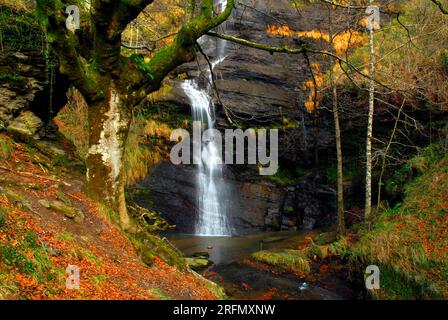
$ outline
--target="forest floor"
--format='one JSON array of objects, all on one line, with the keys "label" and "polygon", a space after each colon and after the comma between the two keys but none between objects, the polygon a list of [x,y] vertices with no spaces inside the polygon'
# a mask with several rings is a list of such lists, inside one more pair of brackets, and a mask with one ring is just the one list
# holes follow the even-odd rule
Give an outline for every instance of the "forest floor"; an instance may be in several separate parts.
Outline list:
[{"label": "forest floor", "polygon": [[[431,145],[424,149],[410,160],[386,183],[387,187],[396,186],[404,193],[403,200],[392,208],[385,206],[376,209],[369,223],[359,223],[350,227],[344,236],[337,236],[335,232],[310,233],[303,242],[284,250],[268,250],[257,252],[246,262],[256,267],[274,272],[278,269],[294,274],[310,282],[333,290],[339,288],[324,286],[332,283],[329,279],[336,276],[346,276],[347,281],[351,282],[359,298],[390,299],[448,299],[448,239],[447,235],[448,225],[448,156],[445,145],[440,143]],[[369,265],[378,266],[380,273],[379,289],[365,290],[364,272]]]},{"label": "forest floor", "polygon": [[[0,299],[216,299],[225,298],[221,288],[205,278],[221,283],[216,274],[206,272],[203,277],[188,269],[183,271],[154,256],[151,267],[141,261],[135,243],[112,223],[110,214],[104,207],[89,199],[83,191],[84,165],[77,159],[73,146],[62,139],[55,144],[41,143],[19,143],[6,134],[0,134]],[[288,249],[256,252],[242,262],[247,267],[279,275],[290,274],[313,285],[335,292],[344,287],[333,279],[343,276],[354,285],[355,292],[348,292],[341,296],[355,298],[356,294],[363,294],[363,271],[367,265],[378,265],[381,272],[381,289],[370,293],[370,297],[386,299],[448,298],[448,257],[447,217],[448,159],[444,146],[432,145],[413,158],[402,170],[397,171],[397,181],[405,182],[405,198],[393,208],[378,210],[369,228],[361,224],[353,226],[345,237],[339,239],[334,232],[312,232]],[[230,295],[234,291],[236,297],[263,299],[284,299],[295,298],[282,295],[273,286],[254,291],[253,284],[240,280],[236,288],[227,288]],[[80,269],[80,290],[66,288],[66,269],[71,264]],[[252,290],[258,294],[253,297],[247,297]]]},{"label": "forest floor", "polygon": [[[116,227],[112,224],[104,209],[94,201],[89,200],[83,191],[83,174],[76,168],[77,159],[67,157],[75,154],[70,144],[60,145],[64,152],[59,157],[53,154],[62,151],[51,146],[47,149],[52,152],[46,154],[28,144],[16,142],[5,134],[0,134],[0,298],[17,299],[215,299],[220,297],[220,290],[212,283],[190,270],[180,271],[157,257],[152,258],[154,262],[150,268],[141,261],[131,241]],[[66,287],[66,268],[70,265],[76,265],[80,271],[80,289],[70,289]]]}]

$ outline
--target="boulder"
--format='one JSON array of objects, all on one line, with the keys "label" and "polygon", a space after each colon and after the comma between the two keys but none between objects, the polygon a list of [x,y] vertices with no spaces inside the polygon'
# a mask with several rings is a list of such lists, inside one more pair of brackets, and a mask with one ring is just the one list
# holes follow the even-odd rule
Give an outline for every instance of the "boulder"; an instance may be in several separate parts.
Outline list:
[{"label": "boulder", "polygon": [[16,137],[20,139],[28,141],[33,139],[35,140],[40,138],[40,132],[44,125],[43,121],[32,112],[30,111],[24,111],[16,118],[11,121],[7,128],[8,132],[12,134]]},{"label": "boulder", "polygon": [[204,258],[185,258],[186,261],[190,268],[194,270],[197,270],[205,268],[212,264],[213,263],[209,260]]},{"label": "boulder", "polygon": [[39,201],[38,199],[38,203],[45,208],[49,209],[50,208],[50,204],[48,200],[44,199],[40,199]]},{"label": "boulder", "polygon": [[84,221],[84,215],[82,211],[78,209],[72,207],[62,202],[57,200],[54,200],[49,203],[51,209],[58,212],[62,213],[66,217],[72,219],[76,222],[81,223]]},{"label": "boulder", "polygon": [[60,148],[59,148],[52,143],[47,141],[39,141],[37,142],[36,143],[36,147],[45,154],[50,156],[53,157],[62,156],[60,157],[67,156],[66,152]]}]

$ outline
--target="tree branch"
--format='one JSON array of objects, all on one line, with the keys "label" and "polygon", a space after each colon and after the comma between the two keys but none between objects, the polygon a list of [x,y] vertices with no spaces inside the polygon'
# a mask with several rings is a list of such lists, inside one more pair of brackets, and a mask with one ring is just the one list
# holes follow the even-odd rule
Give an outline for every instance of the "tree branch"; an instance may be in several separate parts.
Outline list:
[{"label": "tree branch", "polygon": [[[180,65],[184,63],[192,61],[196,55],[195,43],[197,39],[222,23],[230,16],[234,7],[234,0],[228,0],[226,8],[220,14],[213,16],[213,0],[202,0],[201,5],[201,14],[189,22],[180,29],[171,45],[156,52],[151,60],[147,63],[141,66],[146,70],[150,71],[149,75],[137,81],[136,86],[141,95],[158,90],[162,82],[166,75]],[[212,16],[208,10],[212,10]]]},{"label": "tree branch", "polygon": [[445,8],[441,2],[442,1],[436,0],[429,0],[439,7],[440,10],[443,14],[448,15],[448,9]]},{"label": "tree branch", "polygon": [[84,96],[87,101],[92,101],[100,99],[102,95],[95,85],[93,80],[89,80],[88,69],[83,58],[77,50],[79,47],[78,39],[75,34],[67,30],[65,24],[65,16],[56,5],[56,0],[37,0],[36,4],[37,6],[38,17],[42,26],[46,31],[48,35],[49,42],[54,53],[58,56],[60,67],[60,72],[68,77],[73,84],[77,87]]},{"label": "tree branch", "polygon": [[358,69],[353,64],[346,60],[331,52],[323,50],[317,50],[310,48],[309,44],[306,43],[301,45],[299,48],[290,48],[286,46],[280,47],[272,46],[258,43],[228,35],[221,34],[214,32],[210,31],[205,34],[212,36],[232,42],[242,45],[260,50],[266,51],[271,53],[302,54],[310,53],[317,54],[326,55],[331,57],[347,65],[350,69],[354,71],[363,77],[374,81],[381,86],[390,90],[400,91],[400,90],[391,88],[387,85],[378,81],[378,80],[372,78]]}]

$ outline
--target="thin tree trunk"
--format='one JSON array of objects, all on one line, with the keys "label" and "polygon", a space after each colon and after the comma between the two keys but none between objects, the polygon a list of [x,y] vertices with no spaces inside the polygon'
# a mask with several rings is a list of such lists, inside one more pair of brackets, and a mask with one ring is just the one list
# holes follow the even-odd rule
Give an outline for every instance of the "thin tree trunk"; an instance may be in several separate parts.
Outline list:
[{"label": "thin tree trunk", "polygon": [[[368,119],[367,130],[366,153],[366,172],[365,195],[365,213],[364,218],[367,219],[371,216],[372,189],[372,143],[373,127],[374,105],[374,101],[375,83],[373,79],[375,71],[374,58],[374,39],[373,37],[374,33],[373,26],[370,30],[370,67],[369,74],[371,78],[369,86],[369,104]],[[370,3],[373,3],[373,0],[370,0]]]},{"label": "thin tree trunk", "polygon": [[377,207],[379,207],[381,202],[381,197],[383,182],[383,178],[386,166],[386,162],[387,154],[388,153],[393,141],[401,114],[402,110],[404,106],[405,100],[403,100],[403,102],[398,112],[397,117],[395,121],[393,130],[391,134],[391,136],[387,145],[382,155],[382,159],[381,170],[378,183],[378,192],[377,203]]},{"label": "thin tree trunk", "polygon": [[106,205],[118,213],[121,227],[127,231],[132,231],[133,223],[127,212],[124,188],[124,168],[123,163],[126,139],[128,134],[131,120],[131,113],[129,108],[125,105],[126,99],[116,88],[114,82],[111,80],[106,89],[107,94],[105,99],[88,107],[89,127],[89,149],[87,157],[87,189],[90,197]]},{"label": "thin tree trunk", "polygon": [[338,227],[340,234],[345,232],[344,202],[343,181],[343,162],[342,153],[341,136],[339,116],[338,103],[338,98],[337,89],[334,78],[333,69],[330,72],[330,78],[333,94],[333,112],[335,127],[336,153],[337,151],[337,190],[338,212]]},{"label": "thin tree trunk", "polygon": [[[341,235],[345,233],[345,220],[343,180],[343,160],[342,155],[341,134],[339,116],[338,99],[338,95],[334,72],[333,68],[337,63],[336,59],[331,59],[330,72],[330,84],[332,88],[333,101],[332,108],[335,126],[335,138],[336,142],[337,162],[337,186],[338,218],[338,231]],[[331,37],[331,43],[334,47],[333,21],[332,20],[332,9],[333,8],[329,7],[329,21]]]}]

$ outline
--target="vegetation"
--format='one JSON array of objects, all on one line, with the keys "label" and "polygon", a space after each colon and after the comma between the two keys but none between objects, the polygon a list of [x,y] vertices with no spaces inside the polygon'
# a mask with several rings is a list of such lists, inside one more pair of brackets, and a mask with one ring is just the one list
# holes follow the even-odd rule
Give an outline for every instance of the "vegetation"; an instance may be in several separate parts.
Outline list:
[{"label": "vegetation", "polygon": [[307,256],[300,251],[296,250],[289,250],[281,252],[276,252],[260,251],[253,254],[252,258],[259,262],[263,262],[283,269],[294,273],[301,274],[305,274],[310,272],[310,265]]},{"label": "vegetation", "polygon": [[[326,226],[280,248],[260,250],[234,265],[270,272],[279,277],[288,273],[322,287],[334,274],[346,282],[357,279],[352,286],[371,299],[448,299],[448,144],[447,140],[448,86],[448,1],[437,0],[381,1],[381,29],[367,30],[366,6],[377,2],[369,0],[345,1],[310,0],[286,1],[281,10],[290,10],[287,21],[296,15],[297,23],[286,24],[282,17],[270,9],[282,1],[269,2],[260,9],[247,1],[228,0],[218,9],[214,0],[86,0],[72,1],[80,10],[80,29],[67,28],[66,0],[0,1],[0,299],[226,299],[223,289],[198,274],[193,269],[214,280],[226,283],[215,274],[209,255],[186,257],[164,237],[167,230],[176,228],[149,204],[145,209],[134,203],[135,195],[151,195],[140,183],[159,165],[168,162],[173,143],[170,138],[173,129],[191,129],[192,121],[185,97],[178,93],[180,82],[194,78],[209,89],[209,103],[217,108],[212,117],[219,129],[233,128],[280,129],[280,168],[274,176],[253,178],[254,166],[243,166],[224,174],[236,183],[235,198],[242,189],[247,208],[259,211],[259,221],[243,218],[244,228],[294,230],[307,225],[307,219]],[[241,110],[226,103],[238,78],[284,88],[278,99],[259,89],[248,88]],[[216,75],[214,57],[208,51],[202,37],[232,43],[232,60]],[[380,268],[380,289],[365,290],[360,283],[369,264]],[[70,291],[66,286],[66,267],[74,264],[82,270],[81,290]],[[245,102],[256,95],[282,111],[274,115]],[[188,220],[195,204],[179,195],[181,219]],[[245,13],[264,16],[261,31],[245,24]],[[265,66],[251,67],[260,61],[265,64],[271,58],[274,76],[263,74]],[[297,105],[298,112],[284,113],[285,103]],[[178,181],[172,182],[195,191],[192,181]],[[234,70],[233,63],[247,64],[252,70]],[[246,47],[251,56],[244,61],[238,46]],[[221,25],[233,18],[230,36]],[[325,202],[334,202],[335,212],[326,212]],[[237,210],[237,199],[227,199],[231,210]],[[315,17],[320,22],[308,29],[308,19]],[[246,293],[253,290],[246,282],[239,284]],[[273,298],[275,287],[263,296]],[[261,183],[264,188],[252,188],[252,183]],[[195,59],[200,73],[193,71]],[[159,197],[165,202],[165,189]]]},{"label": "vegetation", "polygon": [[[26,144],[15,142],[4,134],[0,134],[0,140],[12,150],[8,159],[0,158],[0,167],[4,168],[7,162],[13,165],[9,171],[2,170],[0,178],[0,299],[158,299],[164,297],[189,299],[194,298],[210,299],[224,297],[221,289],[190,271],[181,255],[167,240],[148,233],[153,230],[160,230],[160,220],[155,221],[146,220],[146,229],[137,236],[127,238],[108,217],[104,206],[87,198],[85,194],[78,191],[82,186],[80,172],[66,166],[64,177],[53,178],[59,168],[51,166],[44,167],[42,163],[50,163],[48,157],[37,150],[29,148]],[[54,211],[48,204],[55,200],[64,201],[83,211],[87,221],[77,222]],[[68,264],[80,267],[80,290],[69,290],[66,286],[67,277],[66,270]],[[42,167],[47,169],[46,173],[42,173]],[[22,170],[26,165],[26,175]]]},{"label": "vegetation", "polygon": [[372,230],[360,229],[360,241],[352,248],[353,264],[360,263],[364,265],[377,264],[382,272],[382,290],[372,292],[373,297],[395,299],[447,298],[448,292],[447,281],[448,275],[447,252],[448,244],[446,236],[447,220],[447,202],[446,191],[448,184],[448,161],[446,145],[432,145],[410,160],[405,167],[409,169],[418,167],[423,170],[405,186],[405,197],[402,203],[397,204],[394,208],[380,210],[374,220]]}]

